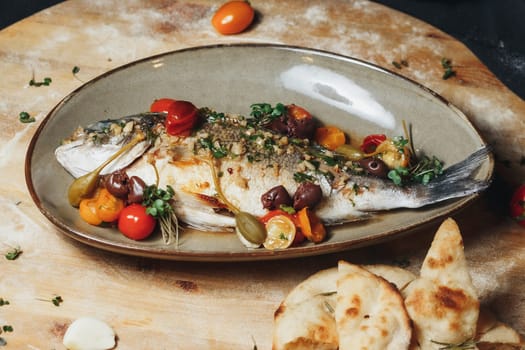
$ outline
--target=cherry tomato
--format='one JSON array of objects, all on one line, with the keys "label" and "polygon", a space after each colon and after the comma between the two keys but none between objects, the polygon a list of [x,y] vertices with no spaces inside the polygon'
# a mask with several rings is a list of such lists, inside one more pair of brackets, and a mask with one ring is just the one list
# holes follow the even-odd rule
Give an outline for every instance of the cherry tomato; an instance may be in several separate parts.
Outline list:
[{"label": "cherry tomato", "polygon": [[98,217],[96,209],[96,199],[91,198],[81,199],[79,206],[79,214],[82,219],[86,222],[92,225],[98,226],[102,223],[102,219]]},{"label": "cherry tomato", "polygon": [[146,207],[136,203],[134,203],[124,208],[122,211],[118,221],[118,228],[125,236],[134,240],[141,240],[146,238],[151,235],[156,225],[156,219],[150,215],[146,213]]},{"label": "cherry tomato", "polygon": [[292,104],[286,106],[288,115],[292,116],[295,120],[297,120],[312,119],[312,115],[305,109],[304,108],[294,104]]},{"label": "cherry tomato", "polygon": [[382,134],[372,134],[365,137],[360,147],[363,152],[366,153],[373,153],[376,149],[379,144],[386,140],[386,135]]},{"label": "cherry tomato", "polygon": [[237,34],[245,30],[253,21],[255,12],[248,1],[229,1],[222,5],[213,16],[211,22],[215,29],[221,34]]},{"label": "cherry tomato", "polygon": [[517,221],[520,225],[525,227],[525,185],[521,185],[521,186],[517,188],[514,192],[510,202],[510,214],[513,219]]},{"label": "cherry tomato", "polygon": [[167,113],[166,121],[165,123],[167,134],[174,136],[188,136],[198,119],[199,112],[196,106],[190,102],[181,100],[176,100],[168,98],[160,98],[162,99],[155,100],[150,107],[150,112],[162,112]]},{"label": "cherry tomato", "polygon": [[173,104],[176,102],[174,99],[168,98],[161,98],[156,100],[151,104],[150,109],[151,112],[164,113],[165,113],[169,114]]},{"label": "cherry tomato", "polygon": [[97,215],[102,221],[107,222],[112,222],[117,220],[119,216],[121,211],[124,207],[124,201],[112,195],[106,188],[102,188],[96,200],[96,211]]}]

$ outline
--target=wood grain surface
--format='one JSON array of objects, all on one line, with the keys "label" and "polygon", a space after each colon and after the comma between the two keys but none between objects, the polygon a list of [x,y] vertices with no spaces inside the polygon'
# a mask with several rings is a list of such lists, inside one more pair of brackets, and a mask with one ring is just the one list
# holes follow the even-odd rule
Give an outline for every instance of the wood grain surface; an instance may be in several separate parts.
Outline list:
[{"label": "wood grain surface", "polygon": [[[233,36],[223,36],[215,32],[209,22],[219,2],[202,0],[106,1],[71,0],[45,10],[0,31],[0,140],[0,195],[0,296],[11,303],[0,307],[0,325],[11,324],[14,330],[1,335],[8,343],[6,349],[63,349],[62,338],[66,328],[74,319],[87,315],[95,316],[111,325],[118,335],[117,349],[254,349],[271,349],[273,312],[287,293],[299,282],[320,269],[335,266],[339,258],[358,263],[389,263],[402,260],[410,262],[409,269],[417,272],[439,222],[426,226],[407,236],[375,246],[325,256],[265,262],[221,263],[174,262],[123,256],[101,251],[68,239],[44,218],[32,202],[24,180],[25,151],[39,123],[60,100],[87,81],[113,68],[144,57],[181,48],[219,43],[262,42],[296,45],[331,51],[365,60],[395,71],[432,89],[464,111],[495,151],[497,161],[495,183],[477,202],[454,216],[462,231],[473,280],[483,304],[491,308],[501,320],[525,334],[525,230],[507,217],[508,191],[525,180],[524,152],[525,146],[525,102],[510,91],[460,42],[431,26],[401,13],[368,1],[265,0],[251,2],[257,11],[257,19],[247,32]],[[443,81],[442,57],[450,58],[457,75]],[[2,256],[13,246],[20,246],[23,252],[17,260],[9,261]],[[36,118],[35,124],[21,124],[17,115],[24,110]],[[37,81],[51,76],[52,84],[40,87],[28,86],[33,76]],[[59,294],[65,301],[58,307],[41,299],[50,299]],[[391,62],[405,60],[410,64],[398,70]],[[71,73],[74,66],[81,68],[76,77]]]}]

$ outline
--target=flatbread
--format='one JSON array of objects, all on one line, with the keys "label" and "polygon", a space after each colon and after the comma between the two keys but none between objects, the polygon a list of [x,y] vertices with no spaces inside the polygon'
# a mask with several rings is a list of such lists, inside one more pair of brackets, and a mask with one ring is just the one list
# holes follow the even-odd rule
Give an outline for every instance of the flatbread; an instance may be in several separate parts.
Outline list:
[{"label": "flatbread", "polygon": [[310,350],[338,350],[338,336],[334,317],[335,293],[318,294],[305,299],[298,303],[287,305],[283,302],[276,311],[274,317],[274,331],[272,345],[272,349],[277,350],[293,350],[297,349]]},{"label": "flatbread", "polygon": [[413,322],[415,339],[421,350],[432,350],[440,348],[435,342],[450,344],[457,344],[475,337],[479,311],[479,301],[470,277],[464,252],[462,237],[455,221],[451,219],[447,219],[442,223],[437,232],[422,265],[420,277],[409,284],[405,290],[405,304],[408,312]]},{"label": "flatbread", "polygon": [[489,345],[481,345],[489,343],[494,344],[524,345],[525,340],[523,336],[518,333],[518,332],[508,325],[498,320],[493,313],[486,309],[481,308],[478,320],[477,329],[476,340],[479,344],[478,347],[483,348],[481,347],[489,348]]},{"label": "flatbread", "polygon": [[403,299],[397,288],[385,279],[374,274],[362,267],[341,260],[338,265],[337,296],[337,302],[335,310],[336,323],[339,335],[339,350],[346,350],[364,349],[371,350],[399,350],[408,349],[412,332],[409,318],[403,303]]},{"label": "flatbread", "polygon": [[[339,272],[337,267],[322,270],[312,275],[300,283],[288,294],[274,314],[274,323],[273,350],[308,349],[337,349],[339,344],[334,311],[336,306],[337,281]],[[417,277],[413,273],[399,267],[379,264],[377,265],[365,265],[364,268],[386,279],[395,286],[404,286]],[[332,308],[332,312],[326,312]]]}]

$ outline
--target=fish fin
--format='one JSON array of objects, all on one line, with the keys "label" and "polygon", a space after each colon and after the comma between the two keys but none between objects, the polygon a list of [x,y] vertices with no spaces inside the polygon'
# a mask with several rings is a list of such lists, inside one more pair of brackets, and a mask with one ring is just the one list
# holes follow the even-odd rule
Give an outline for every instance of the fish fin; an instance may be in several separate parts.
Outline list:
[{"label": "fish fin", "polygon": [[462,161],[455,164],[444,170],[443,174],[433,180],[426,185],[419,186],[420,195],[418,196],[421,200],[417,202],[417,207],[426,205],[454,198],[462,197],[478,193],[486,189],[491,184],[491,179],[483,180],[478,180],[474,178],[475,172],[491,156],[491,152],[489,148],[484,146],[473,153]]}]

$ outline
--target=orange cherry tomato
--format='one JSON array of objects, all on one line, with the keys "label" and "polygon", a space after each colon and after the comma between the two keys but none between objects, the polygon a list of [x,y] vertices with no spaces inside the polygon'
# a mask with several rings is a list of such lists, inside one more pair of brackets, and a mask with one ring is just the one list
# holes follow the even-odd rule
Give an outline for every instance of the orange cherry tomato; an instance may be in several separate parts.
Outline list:
[{"label": "orange cherry tomato", "polygon": [[344,132],[340,129],[334,126],[327,126],[325,127],[321,127],[316,129],[315,135],[314,137],[316,142],[322,146],[328,149],[333,151],[342,145],[346,143],[346,138]]},{"label": "orange cherry tomato", "polygon": [[211,22],[215,29],[221,34],[227,35],[230,34],[237,34],[243,31],[252,23],[255,14],[254,10],[248,1],[234,0],[225,3],[219,8],[212,18]]},{"label": "orange cherry tomato", "polygon": [[102,221],[107,222],[112,222],[117,220],[121,212],[124,207],[124,201],[112,195],[106,188],[102,188],[96,201],[96,214]]},{"label": "orange cherry tomato", "polygon": [[303,235],[309,240],[315,243],[319,243],[325,239],[326,235],[326,230],[323,224],[317,215],[306,207],[299,211],[296,215],[299,222],[299,226]]},{"label": "orange cherry tomato", "polygon": [[90,198],[85,198],[80,201],[79,208],[79,212],[80,216],[83,220],[89,224],[97,226],[101,224],[103,220],[98,217],[96,209],[96,199]]}]

